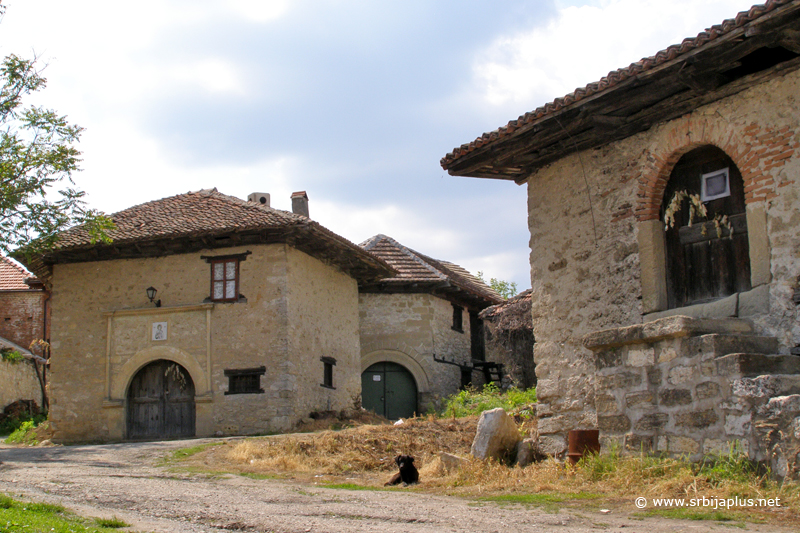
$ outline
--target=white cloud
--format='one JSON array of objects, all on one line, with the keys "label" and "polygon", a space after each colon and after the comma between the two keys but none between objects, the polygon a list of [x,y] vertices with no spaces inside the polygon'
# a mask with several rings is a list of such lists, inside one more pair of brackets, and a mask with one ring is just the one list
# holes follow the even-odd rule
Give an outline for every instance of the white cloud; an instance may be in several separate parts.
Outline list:
[{"label": "white cloud", "polygon": [[226,93],[245,94],[245,84],[236,66],[221,58],[210,57],[190,64],[183,64],[169,70],[169,77],[176,81],[184,83],[193,88],[199,87],[212,94]]},{"label": "white cloud", "polygon": [[706,28],[751,7],[751,0],[709,0],[702,2],[691,0],[603,0],[588,5],[564,7],[548,26],[530,32],[500,37],[474,62],[474,73],[486,103],[495,106],[511,103],[523,106],[520,111],[527,111],[597,80],[612,71],[654,54],[672,44],[679,44],[684,38],[693,36]]},{"label": "white cloud", "polygon": [[257,22],[268,22],[276,20],[280,18],[289,10],[290,2],[287,0],[227,0],[229,5],[247,19]]}]

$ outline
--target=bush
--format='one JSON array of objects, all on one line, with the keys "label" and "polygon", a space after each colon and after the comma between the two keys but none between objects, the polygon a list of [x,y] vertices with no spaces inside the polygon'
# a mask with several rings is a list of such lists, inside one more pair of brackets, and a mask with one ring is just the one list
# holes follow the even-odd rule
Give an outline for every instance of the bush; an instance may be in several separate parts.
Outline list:
[{"label": "bush", "polygon": [[46,421],[46,415],[36,415],[30,419],[22,422],[17,429],[12,432],[6,439],[5,442],[9,444],[22,444],[33,445],[38,444],[39,438],[35,430],[38,426]]},{"label": "bush", "polygon": [[43,414],[29,415],[25,414],[3,419],[0,422],[0,435],[8,435],[12,434],[21,428],[21,426],[27,422],[32,422],[34,428],[47,419],[47,415]]},{"label": "bush", "polygon": [[447,398],[444,409],[438,415],[442,417],[459,417],[477,415],[484,411],[500,407],[508,411],[516,411],[524,417],[530,417],[532,413],[529,407],[536,402],[536,388],[531,388],[524,391],[513,387],[503,392],[493,383],[488,383],[481,389],[471,387],[461,391]]}]

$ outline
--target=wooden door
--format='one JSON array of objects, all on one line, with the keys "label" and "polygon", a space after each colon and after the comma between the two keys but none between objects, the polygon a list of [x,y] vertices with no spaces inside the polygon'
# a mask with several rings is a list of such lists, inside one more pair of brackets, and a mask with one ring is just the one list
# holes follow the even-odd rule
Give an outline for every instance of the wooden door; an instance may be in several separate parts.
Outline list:
[{"label": "wooden door", "polygon": [[372,365],[362,373],[362,404],[364,408],[381,415],[391,420],[410,417],[417,413],[417,386],[412,374],[403,366],[395,363],[387,362],[380,362]]},{"label": "wooden door", "polygon": [[131,382],[128,393],[127,420],[127,439],[149,439],[191,437],[195,435],[195,416],[194,385],[189,373],[180,365],[171,361],[159,360],[146,365],[138,372]]},{"label": "wooden door", "polygon": [[[750,279],[749,248],[745,208],[743,179],[734,162],[721,150],[711,145],[688,152],[675,166],[666,189],[661,213],[663,221],[664,211],[677,191],[683,190],[693,194],[699,194],[701,190],[701,178],[703,174],[726,168],[729,169],[730,196],[705,202],[709,220],[699,219],[689,226],[689,202],[684,201],[681,211],[675,214],[675,226],[666,231],[666,259],[668,303],[669,308],[677,308],[716,300],[751,288]],[[721,228],[721,236],[712,220],[716,214],[728,216],[733,230],[732,238],[727,228]]]}]

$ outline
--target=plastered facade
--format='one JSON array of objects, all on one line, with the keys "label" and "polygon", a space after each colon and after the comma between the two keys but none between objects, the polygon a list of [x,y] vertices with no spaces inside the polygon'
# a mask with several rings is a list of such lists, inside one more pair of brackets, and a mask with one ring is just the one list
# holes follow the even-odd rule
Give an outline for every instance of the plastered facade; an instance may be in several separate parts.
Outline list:
[{"label": "plastered facade", "polygon": [[434,361],[433,357],[466,364],[471,360],[470,323],[468,309],[463,309],[461,333],[453,329],[453,307],[450,302],[429,294],[383,294],[361,293],[359,306],[361,350],[361,372],[376,362],[390,361],[402,365],[414,376],[418,390],[418,405],[421,413],[435,405],[436,400],[457,392],[461,384],[459,367]]},{"label": "plastered facade", "polygon": [[41,389],[36,374],[33,362],[26,360],[15,362],[0,360],[0,401],[0,412],[6,406],[18,400],[34,400],[39,407],[43,406]]},{"label": "plastered facade", "polygon": [[[358,378],[358,296],[356,282],[346,274],[282,243],[212,250],[153,258],[54,265],[52,303],[51,422],[57,440],[119,440],[125,438],[127,387],[140,368],[160,358],[177,362],[189,372],[195,387],[196,436],[260,433],[287,429],[314,410],[343,409],[351,404],[354,384]],[[240,264],[240,293],[246,299],[235,303],[207,302],[210,290],[210,266],[203,257],[250,253]],[[229,385],[224,370],[256,368],[267,367],[260,384],[265,393],[225,394]],[[320,356],[335,357],[334,390],[321,387],[323,367]],[[157,308],[146,300],[145,288],[155,286],[163,307]],[[167,340],[153,340],[152,325],[167,322]],[[353,379],[342,378],[348,372],[355,374]]]},{"label": "plastered facade", "polygon": [[709,143],[722,149],[737,163],[745,182],[753,291],[737,296],[723,309],[686,310],[711,316],[746,316],[755,323],[758,334],[777,337],[781,354],[800,341],[797,307],[790,301],[800,273],[797,251],[800,247],[800,187],[800,73],[792,72],[605,147],[570,155],[530,176],[527,181],[531,254],[532,306],[540,423],[543,447],[551,453],[563,453],[568,429],[597,428],[594,355],[580,343],[583,336],[598,330],[640,323],[664,309],[658,293],[662,290],[663,247],[657,217],[667,179],[675,163],[689,150]]}]

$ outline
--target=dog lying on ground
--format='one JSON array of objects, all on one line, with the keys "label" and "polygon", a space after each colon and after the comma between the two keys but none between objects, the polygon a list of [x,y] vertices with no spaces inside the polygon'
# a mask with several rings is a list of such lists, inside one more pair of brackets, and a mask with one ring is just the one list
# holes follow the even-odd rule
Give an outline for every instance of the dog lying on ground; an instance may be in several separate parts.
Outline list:
[{"label": "dog lying on ground", "polygon": [[399,472],[393,475],[391,479],[384,486],[395,485],[402,483],[405,486],[412,484],[418,483],[419,479],[419,474],[417,469],[414,465],[414,458],[407,455],[398,455],[394,460],[399,468]]}]

